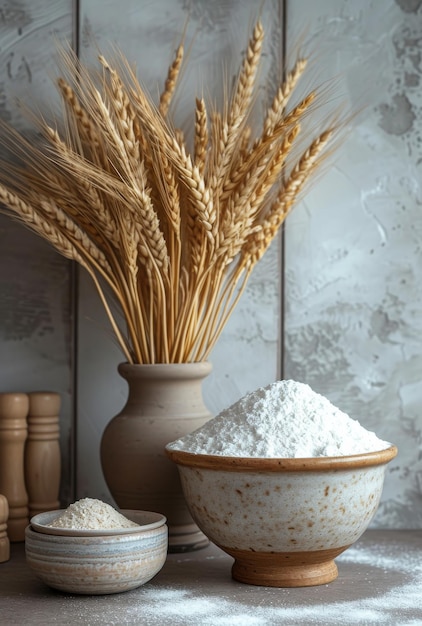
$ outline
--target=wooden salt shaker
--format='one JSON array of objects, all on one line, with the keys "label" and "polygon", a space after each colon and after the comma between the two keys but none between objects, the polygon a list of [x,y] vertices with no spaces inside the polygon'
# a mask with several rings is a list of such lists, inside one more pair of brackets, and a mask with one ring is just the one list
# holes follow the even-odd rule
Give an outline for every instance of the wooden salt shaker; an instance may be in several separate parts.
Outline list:
[{"label": "wooden salt shaker", "polygon": [[42,512],[58,509],[60,505],[59,496],[61,469],[61,457],[59,439],[60,435],[59,418],[61,399],[59,393],[49,392],[29,392],[28,433],[25,449],[25,479],[29,502],[29,511],[30,517]]},{"label": "wooden salt shaker", "polygon": [[4,495],[0,494],[0,563],[7,561],[10,557],[10,544],[9,539],[7,535],[7,524],[9,512],[8,503],[7,499]]},{"label": "wooden salt shaker", "polygon": [[9,517],[7,525],[9,541],[14,542],[25,541],[25,529],[29,522],[28,511],[28,499],[24,476],[24,449],[27,436],[27,425],[26,418],[29,406],[29,400],[26,393],[0,393],[0,492],[7,498],[9,510]]}]

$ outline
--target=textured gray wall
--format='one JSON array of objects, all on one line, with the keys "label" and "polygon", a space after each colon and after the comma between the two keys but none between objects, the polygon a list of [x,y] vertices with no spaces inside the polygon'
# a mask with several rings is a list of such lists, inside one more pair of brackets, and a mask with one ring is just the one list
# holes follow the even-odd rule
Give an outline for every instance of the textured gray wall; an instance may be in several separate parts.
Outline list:
[{"label": "textured gray wall", "polygon": [[305,381],[367,427],[399,446],[399,456],[389,466],[382,504],[374,523],[380,526],[421,527],[422,523],[422,287],[422,198],[421,194],[422,118],[421,82],[422,78],[422,2],[389,1],[320,1],[312,3],[297,0],[288,4],[288,32],[302,22],[304,14],[309,22],[310,45],[319,50],[326,75],[339,73],[342,92],[353,106],[365,106],[326,175],[310,192],[288,221],[286,237],[286,293],[285,376]]},{"label": "textured gray wall", "polygon": [[[60,392],[62,399],[61,422],[61,448],[63,460],[62,485],[62,500],[67,502],[72,492],[72,455],[70,451],[72,436],[72,378],[73,337],[71,318],[71,269],[68,261],[53,251],[49,245],[7,217],[0,215],[0,392],[19,391],[50,390]],[[70,0],[47,1],[43,0],[29,0],[25,2],[0,2],[0,117],[21,130],[28,128],[27,118],[22,114],[21,103],[47,111],[54,103],[56,94],[48,74],[54,67],[55,36],[62,39],[72,37],[72,5]]]},{"label": "textured gray wall", "polygon": [[[383,500],[374,525],[396,527],[422,527],[422,414],[422,201],[420,188],[422,147],[421,94],[422,2],[415,0],[293,0],[287,2],[287,48],[291,52],[302,32],[318,56],[316,82],[337,74],[340,95],[355,107],[365,106],[323,178],[316,183],[288,220],[285,235],[285,337],[279,336],[281,298],[279,252],[276,244],[258,267],[245,296],[211,358],[215,369],[206,386],[207,403],[216,412],[246,392],[279,376],[279,343],[284,346],[284,376],[305,381],[363,424],[400,446],[399,456],[389,467]],[[104,425],[124,403],[126,390],[115,371],[121,358],[89,280],[81,273],[78,305],[78,360],[73,362],[71,282],[70,265],[25,230],[0,217],[0,390],[50,387],[62,391],[64,399],[62,447],[66,465],[63,494],[69,494],[72,394],[73,363],[78,377],[77,417],[78,421],[77,495],[110,498],[102,478],[97,451]],[[189,10],[189,33],[196,31],[195,49],[179,100],[180,122],[185,121],[202,73],[213,90],[220,82],[221,59],[228,59],[230,68],[236,68],[256,1],[182,0],[80,0],[80,54],[86,61],[95,55],[94,41],[105,49],[116,42],[135,63],[148,86],[161,82]],[[0,2],[0,116],[21,128],[25,125],[13,96],[48,107],[54,99],[49,76],[54,66],[54,35],[61,39],[75,36],[72,0],[26,0]],[[263,16],[271,36],[266,69],[272,72],[272,62],[279,51],[279,17],[282,1],[266,0]]]}]

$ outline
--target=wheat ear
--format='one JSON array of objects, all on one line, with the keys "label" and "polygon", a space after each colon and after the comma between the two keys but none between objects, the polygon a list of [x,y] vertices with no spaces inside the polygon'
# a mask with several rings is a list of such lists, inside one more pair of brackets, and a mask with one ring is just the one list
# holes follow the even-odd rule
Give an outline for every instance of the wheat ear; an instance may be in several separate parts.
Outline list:
[{"label": "wheat ear", "polygon": [[195,118],[194,153],[194,164],[198,169],[200,174],[203,176],[205,171],[208,142],[207,114],[205,102],[203,98],[199,99],[197,97],[196,101]]},{"label": "wheat ear", "polygon": [[268,212],[258,230],[249,237],[242,252],[242,258],[239,265],[243,266],[254,265],[260,260],[277,233],[280,226],[284,221],[287,215],[310,176],[321,163],[320,155],[330,140],[334,131],[330,129],[324,132],[314,140],[293,169],[286,182],[282,185],[276,198],[269,208]]},{"label": "wheat ear", "polygon": [[165,83],[164,91],[162,93],[160,97],[159,110],[163,117],[167,115],[170,105],[176,86],[183,60],[184,52],[183,44],[180,44],[176,51],[175,57],[169,68],[168,74]]},{"label": "wheat ear", "polygon": [[216,128],[219,132],[218,146],[215,152],[212,175],[213,185],[212,191],[213,197],[217,197],[231,171],[232,161],[237,148],[240,135],[239,131],[245,122],[246,116],[251,104],[258,69],[261,57],[264,33],[261,21],[258,21],[253,30],[252,36],[249,41],[244,59],[238,76],[235,91],[230,103],[227,115],[227,120],[223,118],[221,123]]},{"label": "wheat ear", "polygon": [[307,59],[298,59],[295,64],[293,69],[288,73],[284,82],[280,85],[268,110],[264,122],[264,132],[267,136],[272,133],[276,125],[285,113],[285,109],[290,97],[294,90],[300,78],[303,74],[307,65]]}]

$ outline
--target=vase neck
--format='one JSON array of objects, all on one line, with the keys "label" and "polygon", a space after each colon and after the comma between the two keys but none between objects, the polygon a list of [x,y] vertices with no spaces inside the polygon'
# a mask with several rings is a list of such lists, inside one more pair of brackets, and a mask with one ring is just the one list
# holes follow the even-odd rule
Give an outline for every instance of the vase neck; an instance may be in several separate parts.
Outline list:
[{"label": "vase neck", "polygon": [[182,363],[148,364],[135,364],[123,363],[119,364],[118,369],[121,376],[127,380],[131,379],[154,380],[169,380],[169,381],[181,379],[198,379],[202,380],[208,376],[212,370],[212,366],[210,362],[200,362],[196,363]]},{"label": "vase neck", "polygon": [[135,365],[123,364],[119,366],[119,372],[128,384],[128,397],[125,412],[134,413],[158,417],[179,416],[188,417],[202,415],[212,417],[204,402],[202,386],[204,380],[211,370],[211,365],[207,363],[197,363],[182,364]]}]

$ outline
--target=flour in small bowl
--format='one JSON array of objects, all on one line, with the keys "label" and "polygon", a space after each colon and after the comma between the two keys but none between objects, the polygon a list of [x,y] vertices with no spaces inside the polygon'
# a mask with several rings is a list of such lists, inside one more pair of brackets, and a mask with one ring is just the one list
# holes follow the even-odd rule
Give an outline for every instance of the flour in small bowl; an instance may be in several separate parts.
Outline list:
[{"label": "flour in small bowl", "polygon": [[97,499],[89,498],[84,498],[73,503],[48,525],[49,527],[56,528],[84,530],[111,529],[130,528],[138,525],[121,514],[108,504]]},{"label": "flour in small bowl", "polygon": [[167,448],[173,450],[181,450],[192,453],[238,457],[284,458],[335,457],[378,451],[388,448],[391,444],[378,438],[374,432],[366,430],[358,421],[353,419],[336,407],[325,397],[313,391],[309,385],[291,380],[282,380],[260,388],[245,396],[194,432],[169,444]]}]

